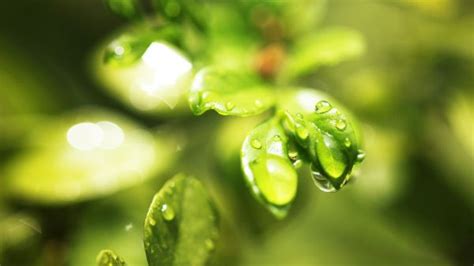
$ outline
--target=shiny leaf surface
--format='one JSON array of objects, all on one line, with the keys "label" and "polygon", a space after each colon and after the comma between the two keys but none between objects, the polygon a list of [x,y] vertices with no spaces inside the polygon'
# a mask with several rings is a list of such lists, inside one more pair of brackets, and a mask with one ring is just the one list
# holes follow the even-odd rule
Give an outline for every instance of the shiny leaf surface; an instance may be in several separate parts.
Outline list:
[{"label": "shiny leaf surface", "polygon": [[197,179],[180,174],[168,181],[158,193],[154,197],[145,220],[144,235],[145,248],[148,262],[150,266],[163,265],[205,265],[215,247],[215,243],[218,236],[217,215],[205,188]]},{"label": "shiny leaf surface", "polygon": [[288,140],[284,130],[279,124],[277,119],[272,119],[258,126],[248,135],[243,144],[241,158],[244,175],[254,197],[258,200],[277,217],[281,218],[285,216],[291,203],[296,195],[297,185],[297,173],[288,156],[288,150],[287,146]]},{"label": "shiny leaf surface", "polygon": [[256,115],[263,112],[271,107],[274,103],[273,91],[255,76],[251,74],[227,69],[219,69],[216,67],[210,67],[202,70],[197,73],[189,94],[189,102],[191,109],[195,115],[200,115],[209,110],[214,110],[221,115],[244,116]]}]

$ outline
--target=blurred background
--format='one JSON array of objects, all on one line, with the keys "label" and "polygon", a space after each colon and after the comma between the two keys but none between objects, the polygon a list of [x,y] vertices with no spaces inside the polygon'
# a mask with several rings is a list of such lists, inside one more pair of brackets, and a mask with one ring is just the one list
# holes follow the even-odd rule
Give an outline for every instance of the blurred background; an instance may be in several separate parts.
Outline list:
[{"label": "blurred background", "polygon": [[[156,100],[127,98],[122,90],[126,81],[108,82],[117,75],[100,69],[103,62],[95,56],[107,40],[132,23],[115,15],[100,0],[42,0],[16,1],[0,0],[0,265],[93,265],[100,249],[113,249],[131,265],[147,265],[142,240],[143,221],[152,198],[166,180],[179,172],[189,173],[201,179],[212,195],[221,217],[220,239],[210,265],[470,265],[474,262],[474,136],[473,132],[474,88],[474,2],[467,0],[307,0],[289,1],[208,1],[212,12],[204,13],[194,1],[180,1],[184,5],[165,9],[172,14],[184,9],[196,15],[197,19],[210,20],[210,29],[203,34],[178,16],[172,22],[183,31],[181,48],[199,67],[201,53],[214,60],[230,61],[238,56],[256,63],[261,75],[269,72],[258,60],[267,46],[277,43],[277,59],[285,56],[287,44],[311,31],[316,32],[335,27],[349,28],[363,37],[364,52],[345,60],[333,60],[294,80],[291,84],[325,91],[346,105],[361,122],[367,158],[358,170],[355,181],[337,193],[322,193],[315,187],[308,173],[301,172],[297,198],[285,220],[276,220],[252,198],[242,179],[239,161],[240,146],[246,134],[269,114],[246,118],[221,117],[211,112],[197,118],[179,104],[168,111],[154,105]],[[241,51],[247,40],[257,53]],[[154,12],[147,1],[143,0],[146,12]],[[258,41],[248,40],[259,34]]]}]

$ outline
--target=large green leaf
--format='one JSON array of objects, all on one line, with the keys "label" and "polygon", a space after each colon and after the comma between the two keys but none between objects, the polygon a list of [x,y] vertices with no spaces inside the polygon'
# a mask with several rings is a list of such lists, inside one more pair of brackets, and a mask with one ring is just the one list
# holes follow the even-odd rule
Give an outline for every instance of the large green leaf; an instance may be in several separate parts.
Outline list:
[{"label": "large green leaf", "polygon": [[120,256],[116,255],[113,251],[109,250],[102,250],[98,255],[96,260],[98,266],[126,266],[125,262]]},{"label": "large green leaf", "polygon": [[189,93],[189,104],[194,114],[199,115],[211,109],[222,115],[245,116],[249,116],[258,114],[270,108],[274,103],[274,92],[256,76],[252,74],[235,70],[216,68],[218,67],[209,67],[201,70],[197,73]]},{"label": "large green leaf", "polygon": [[145,247],[148,263],[152,266],[159,265],[163,266],[170,265],[204,265],[209,258],[214,249],[218,234],[217,219],[217,215],[212,203],[204,187],[197,179],[180,174],[168,181],[158,193],[154,197],[145,220],[144,233],[144,239]]},{"label": "large green leaf", "polygon": [[172,160],[172,153],[175,147],[170,147],[170,138],[165,142],[156,138],[144,129],[124,117],[108,112],[92,109],[85,109],[63,116],[31,129],[32,134],[27,148],[12,159],[5,170],[5,193],[13,197],[40,204],[64,204],[104,196],[140,183],[165,170]]},{"label": "large green leaf", "polygon": [[297,173],[290,160],[288,153],[288,139],[283,128],[279,124],[278,119],[272,119],[256,127],[246,138],[242,146],[241,160],[245,178],[253,195],[268,209],[277,217],[281,218],[285,216],[291,203],[296,195],[297,185]]},{"label": "large green leaf", "polygon": [[338,64],[339,62],[360,56],[365,51],[365,43],[363,37],[356,31],[344,28],[328,28],[312,34],[305,35],[295,43],[290,52],[287,60],[282,69],[281,75],[286,78],[292,79],[310,72],[321,66]]}]

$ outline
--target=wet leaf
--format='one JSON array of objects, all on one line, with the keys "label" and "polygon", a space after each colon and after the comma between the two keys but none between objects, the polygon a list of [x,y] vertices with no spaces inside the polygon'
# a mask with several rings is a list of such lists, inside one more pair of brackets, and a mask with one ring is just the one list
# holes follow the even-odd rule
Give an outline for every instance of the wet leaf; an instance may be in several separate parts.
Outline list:
[{"label": "wet leaf", "polygon": [[336,101],[330,97],[314,90],[305,89],[294,91],[289,91],[281,95],[279,108],[284,111],[283,120],[283,124],[288,133],[294,137],[299,145],[306,150],[309,155],[314,179],[318,187],[324,191],[335,191],[341,188],[350,179],[353,166],[357,163],[363,160],[364,153],[360,148],[360,137],[358,127],[351,115]]},{"label": "wet leaf", "polygon": [[174,148],[169,146],[166,142],[156,138],[144,129],[125,118],[116,114],[95,109],[84,109],[63,116],[31,129],[32,133],[27,148],[12,159],[5,170],[4,180],[6,193],[10,196],[39,204],[65,204],[104,196],[140,183],[165,170],[172,161]]},{"label": "wet leaf", "polygon": [[126,264],[124,260],[113,252],[114,251],[108,250],[102,250],[98,255],[96,260],[98,266],[125,266]]},{"label": "wet leaf", "polygon": [[139,13],[137,0],[105,0],[105,3],[108,8],[114,13],[122,17],[129,19],[135,18],[139,16],[140,15]]},{"label": "wet leaf", "polygon": [[365,51],[365,43],[363,37],[357,32],[353,30],[342,28],[330,28],[319,31],[315,33],[306,35],[296,42],[289,54],[287,61],[282,69],[281,75],[286,78],[291,79],[307,74],[321,66],[328,65],[334,65],[346,60],[360,56]]},{"label": "wet leaf", "polygon": [[154,197],[145,220],[145,233],[144,240],[148,263],[152,266],[159,265],[205,265],[211,254],[214,249],[218,234],[217,216],[216,212],[204,187],[197,179],[180,174],[168,181],[158,193]]},{"label": "wet leaf", "polygon": [[245,179],[249,186],[254,197],[258,200],[277,217],[282,218],[286,215],[288,209],[296,194],[297,186],[297,173],[288,156],[288,139],[283,128],[279,124],[278,119],[272,119],[258,126],[248,135],[243,144],[241,158]]},{"label": "wet leaf", "polygon": [[263,112],[271,107],[274,103],[274,94],[272,90],[261,81],[258,77],[248,73],[214,67],[210,67],[201,70],[197,73],[189,94],[189,103],[192,111],[195,115],[199,115],[211,109],[222,115],[245,116],[256,115]]}]

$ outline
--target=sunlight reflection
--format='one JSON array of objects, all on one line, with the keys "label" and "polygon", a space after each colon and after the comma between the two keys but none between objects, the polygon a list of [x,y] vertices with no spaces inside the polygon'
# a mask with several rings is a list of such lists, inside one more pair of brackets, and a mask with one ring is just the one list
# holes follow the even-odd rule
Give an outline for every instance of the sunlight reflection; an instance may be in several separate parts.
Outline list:
[{"label": "sunlight reflection", "polygon": [[106,149],[114,149],[120,146],[123,142],[125,137],[122,129],[117,125],[111,122],[107,121],[102,121],[97,123],[85,122],[79,123],[74,125],[68,130],[67,135],[67,140],[70,145],[75,148],[79,150],[87,151],[92,150],[97,148]]}]

